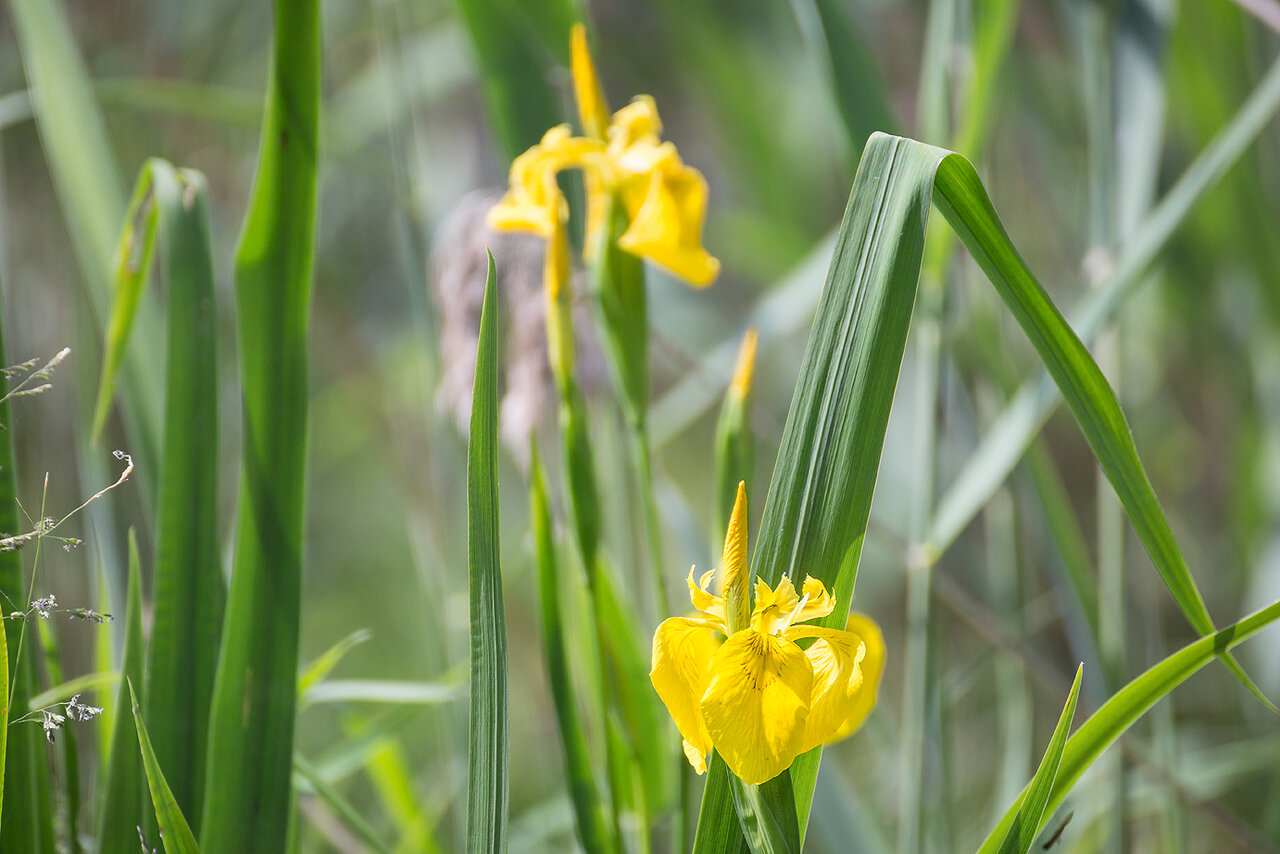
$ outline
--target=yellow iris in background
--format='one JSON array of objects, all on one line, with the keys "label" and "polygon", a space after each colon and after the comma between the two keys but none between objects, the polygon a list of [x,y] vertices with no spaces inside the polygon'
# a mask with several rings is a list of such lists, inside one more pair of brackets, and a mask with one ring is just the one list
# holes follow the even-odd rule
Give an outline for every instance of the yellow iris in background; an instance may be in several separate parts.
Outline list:
[{"label": "yellow iris in background", "polygon": [[[688,581],[692,603],[700,615],[667,619],[659,626],[653,640],[651,680],[684,739],[684,753],[700,775],[706,770],[706,757],[714,748],[733,772],[748,784],[761,784],[785,770],[800,753],[852,734],[863,722],[874,705],[884,662],[884,642],[878,626],[866,616],[850,614],[845,631],[799,624],[831,615],[836,603],[819,581],[807,576],[799,595],[788,577],[773,589],[756,579],[754,608],[749,605],[749,583],[746,571],[746,503],[744,486],[740,483],[724,546],[721,597],[707,590],[713,573]],[[814,639],[806,650],[796,641]]]},{"label": "yellow iris in background", "polygon": [[[587,247],[595,246],[614,200],[621,204],[628,224],[616,242],[624,251],[649,260],[697,287],[710,285],[719,273],[719,262],[701,246],[707,199],[707,183],[699,171],[684,164],[673,143],[660,141],[662,127],[653,98],[642,95],[607,119],[608,111],[586,44],[585,31],[580,23],[573,29],[571,62],[581,121],[587,136],[575,137],[566,124],[550,129],[539,142],[512,162],[508,192],[489,214],[489,224],[496,230],[531,231],[553,242],[548,255],[568,258],[563,245],[569,208],[555,178],[559,172],[576,168],[583,174],[587,197]],[[548,261],[547,288],[556,291],[567,277],[567,270],[554,269]]]}]

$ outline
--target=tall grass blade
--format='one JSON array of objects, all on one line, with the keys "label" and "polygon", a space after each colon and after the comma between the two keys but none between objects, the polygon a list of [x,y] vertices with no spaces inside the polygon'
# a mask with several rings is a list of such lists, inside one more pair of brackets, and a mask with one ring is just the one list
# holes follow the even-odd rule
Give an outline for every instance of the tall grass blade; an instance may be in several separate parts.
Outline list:
[{"label": "tall grass blade", "polygon": [[391,850],[356,807],[322,777],[312,765],[299,755],[294,758],[296,772],[339,817],[347,827],[351,829],[370,850],[382,854],[390,854]]},{"label": "tall grass blade", "polygon": [[1002,838],[992,833],[979,849],[979,854],[1027,854],[1034,842],[1043,819],[1046,804],[1058,772],[1076,706],[1083,669],[1079,666],[1071,690],[1037,771],[1023,794],[1019,796],[1014,806],[1016,814],[1006,834]]},{"label": "tall grass blade", "polygon": [[145,289],[152,258],[158,244],[167,296],[165,417],[157,510],[157,547],[154,588],[154,619],[147,657],[147,679],[144,701],[160,764],[184,814],[197,815],[202,804],[209,713],[226,593],[220,566],[217,533],[218,461],[216,317],[207,189],[202,175],[153,158],[141,170],[121,235],[115,270],[115,300],[108,328],[94,421],[95,436],[105,424],[118,372],[126,350],[136,308]]},{"label": "tall grass blade", "polygon": [[[130,707],[152,804],[166,854],[200,854],[200,849],[191,830],[166,781],[152,746],[136,696],[132,696],[132,686],[126,681],[125,686],[130,688],[131,700]],[[135,846],[129,851],[137,851],[137,839],[135,830]]]},{"label": "tall grass blade", "polygon": [[497,336],[495,267],[490,254],[480,327],[467,464],[468,550],[468,572],[470,593],[471,689],[468,766],[467,850],[473,854],[506,852],[508,828],[508,759],[507,643],[499,552],[499,517],[496,463],[497,435]]},{"label": "tall grass blade", "polygon": [[560,597],[561,579],[565,573],[556,550],[554,526],[544,472],[535,444],[531,443],[530,470],[530,526],[533,533],[538,576],[539,605],[544,652],[551,694],[558,725],[579,842],[588,854],[607,854],[618,850],[618,842],[612,838],[608,819],[595,777],[586,734],[578,709],[577,696],[563,630],[565,625]]},{"label": "tall grass blade", "polygon": [[[129,715],[116,714],[111,735],[111,750],[100,798],[97,829],[98,849],[103,853],[135,854],[139,847],[138,827],[152,824],[146,820],[143,761],[139,751],[137,730]],[[132,683],[143,686],[146,649],[143,640],[140,566],[136,536],[130,528],[129,539],[129,572],[126,601],[124,655],[121,667],[123,678],[117,690],[117,709],[127,709],[134,695]]]},{"label": "tall grass blade", "polygon": [[[10,0],[14,28],[27,76],[37,126],[95,318],[105,328],[111,305],[112,266],[121,219],[125,211],[124,185],[87,70],[74,42],[72,29],[59,0]],[[156,485],[150,474],[158,470],[161,410],[159,400],[160,382],[159,317],[154,304],[144,300],[138,321],[141,333],[125,358],[122,397],[131,453],[138,462],[139,476],[150,490]]]},{"label": "tall grass blade", "polygon": [[[1090,293],[1074,316],[1073,327],[1084,341],[1091,341],[1105,322],[1115,314],[1141,282],[1148,267],[1204,195],[1217,184],[1256,139],[1280,107],[1280,61],[1276,62],[1229,122],[1175,183],[1119,250],[1111,274],[1099,288]],[[925,548],[934,555],[946,550],[1014,468],[1061,398],[1047,375],[1043,374],[1026,382],[990,429],[975,453],[971,455],[938,504]]]},{"label": "tall grass blade", "polygon": [[[7,646],[7,632],[0,630],[0,725],[0,750],[0,821],[3,816],[3,802],[6,761],[6,755],[9,713],[9,664]],[[0,823],[0,834],[5,828]]]},{"label": "tall grass blade", "polygon": [[[772,585],[785,573],[797,581],[810,574],[833,590],[837,605],[827,625],[842,623],[850,603],[881,450],[919,275],[929,203],[932,197],[994,285],[1057,382],[1167,586],[1193,626],[1208,635],[1214,627],[1146,477],[1117,401],[1093,360],[1010,243],[971,164],[959,155],[909,140],[877,134],[869,140],[855,182],[793,400],[751,565],[752,573]],[[700,851],[736,851],[741,846],[724,817],[732,808],[722,766],[713,767],[699,825]],[[806,824],[821,751],[799,757],[791,768],[800,828]],[[1229,657],[1227,662],[1246,685],[1252,685]]]},{"label": "tall grass blade", "polygon": [[[1080,777],[1097,758],[1152,706],[1188,678],[1215,658],[1224,656],[1235,646],[1280,619],[1280,602],[1276,602],[1212,634],[1193,642],[1150,668],[1115,694],[1087,719],[1067,741],[1059,768],[1036,831],[1042,829],[1046,818],[1054,812]],[[992,836],[1003,836],[1013,824],[1018,807],[1016,801],[992,831]]]},{"label": "tall grass blade", "polygon": [[[3,619],[0,630],[6,635],[5,674],[4,689],[8,702],[0,722],[6,732],[2,771],[3,798],[0,802],[0,851],[51,852],[54,844],[52,816],[39,806],[50,785],[39,728],[28,724],[10,726],[9,719],[25,715],[35,687],[36,648],[34,644],[19,645],[23,621]],[[0,531],[18,531],[23,529],[17,497],[17,484],[13,438],[14,434],[11,400],[0,401],[0,484]],[[27,590],[24,580],[22,551],[0,549],[0,603],[9,603],[27,603]],[[8,365],[4,345],[2,317],[0,317],[0,364]]]},{"label": "tall grass blade", "polygon": [[258,171],[236,256],[237,325],[242,377],[244,454],[232,578],[211,709],[206,796],[200,824],[202,847],[211,854],[281,851],[288,832],[297,677],[304,480],[307,430],[307,321],[314,256],[320,68],[320,26],[318,0],[281,0],[274,5],[274,50],[268,84]]}]

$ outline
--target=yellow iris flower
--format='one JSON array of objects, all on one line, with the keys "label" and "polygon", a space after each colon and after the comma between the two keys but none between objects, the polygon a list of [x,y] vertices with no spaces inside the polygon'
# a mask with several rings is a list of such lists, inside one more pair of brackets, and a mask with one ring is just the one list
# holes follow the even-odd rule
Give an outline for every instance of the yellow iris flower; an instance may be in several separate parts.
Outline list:
[{"label": "yellow iris flower", "polygon": [[[662,127],[653,98],[642,95],[604,121],[608,111],[586,44],[585,31],[580,23],[573,28],[572,67],[581,121],[587,136],[575,137],[566,124],[550,129],[537,144],[515,159],[510,171],[508,192],[489,214],[489,224],[496,230],[531,231],[555,243],[563,240],[568,208],[555,176],[562,171],[576,169],[583,173],[587,196],[587,247],[594,247],[614,201],[621,203],[628,225],[616,242],[621,249],[657,264],[698,287],[710,285],[719,273],[719,262],[706,251],[701,242],[707,199],[707,183],[699,171],[684,164],[672,143],[659,141]],[[555,292],[563,285],[562,271],[547,269],[547,288]]]},{"label": "yellow iris flower", "polygon": [[[783,578],[774,590],[757,578],[754,607],[750,607],[746,558],[746,490],[740,483],[724,546],[721,597],[710,592],[711,571],[695,582],[692,571],[688,580],[691,600],[699,616],[669,618],[659,626],[653,640],[651,680],[684,739],[684,754],[700,775],[706,770],[706,757],[713,748],[736,775],[748,784],[761,784],[788,768],[797,755],[850,734],[861,725],[874,705],[886,652],[879,627],[867,617],[852,613],[844,630],[798,625],[831,614],[836,603],[819,580],[807,576],[798,595],[790,578]],[[802,639],[815,639],[806,649],[797,644]]]}]

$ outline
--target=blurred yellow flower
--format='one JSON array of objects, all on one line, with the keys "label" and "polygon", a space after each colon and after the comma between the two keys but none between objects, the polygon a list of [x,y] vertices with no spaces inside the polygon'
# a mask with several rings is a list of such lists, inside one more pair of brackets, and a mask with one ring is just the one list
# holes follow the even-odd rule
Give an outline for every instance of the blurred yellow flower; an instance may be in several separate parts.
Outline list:
[{"label": "blurred yellow flower", "polygon": [[[684,739],[684,753],[699,774],[705,772],[707,755],[714,748],[734,773],[748,784],[761,784],[785,770],[800,753],[850,735],[863,723],[875,702],[886,651],[878,625],[863,615],[851,614],[845,631],[798,624],[830,615],[836,604],[820,581],[807,577],[798,596],[790,578],[783,578],[774,590],[757,578],[754,607],[749,607],[749,585],[746,570],[746,503],[744,486],[740,484],[724,547],[721,597],[707,590],[713,574],[708,572],[695,582],[691,571],[688,581],[692,603],[700,615],[667,619],[659,626],[653,641],[651,680]],[[812,638],[813,643],[803,650],[796,641]]]},{"label": "blurred yellow flower", "polygon": [[[660,142],[661,124],[653,98],[641,95],[603,124],[608,112],[580,24],[573,31],[572,67],[581,120],[587,136],[574,137],[566,124],[550,129],[539,143],[516,158],[511,167],[508,192],[490,214],[489,223],[494,229],[530,231],[550,240],[556,236],[555,224],[567,221],[567,205],[555,178],[562,171],[576,169],[583,174],[587,197],[587,247],[595,245],[614,199],[621,203],[628,225],[617,241],[621,249],[651,261],[698,287],[710,285],[719,273],[719,262],[704,249],[701,240],[707,201],[707,184],[699,171],[684,164],[672,142]],[[548,288],[558,289],[562,283],[548,280]]]}]

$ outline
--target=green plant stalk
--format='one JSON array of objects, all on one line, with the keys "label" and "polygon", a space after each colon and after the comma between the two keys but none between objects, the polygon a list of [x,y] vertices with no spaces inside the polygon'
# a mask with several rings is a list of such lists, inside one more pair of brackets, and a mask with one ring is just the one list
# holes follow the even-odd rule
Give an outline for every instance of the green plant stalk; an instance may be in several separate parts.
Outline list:
[{"label": "green plant stalk", "polygon": [[307,319],[313,269],[320,78],[319,0],[280,0],[275,5],[274,40],[258,171],[236,257],[237,324],[243,389],[244,453],[232,577],[211,711],[205,804],[201,823],[201,846],[207,854],[281,851],[288,835],[297,670],[304,485],[307,427]]},{"label": "green plant stalk", "polygon": [[[80,785],[81,764],[75,727],[65,727],[60,732],[56,745],[59,756],[61,772],[57,781],[60,790],[56,799],[57,814],[55,821],[58,825],[66,827],[68,836],[75,840],[72,850],[77,852],[81,850],[79,835],[79,816],[81,804]],[[37,626],[40,638],[42,662],[44,666],[46,678],[51,684],[63,684],[63,677],[58,640],[49,621],[40,620]],[[35,711],[37,706],[33,699],[30,710]]]},{"label": "green plant stalk", "polygon": [[[99,851],[109,854],[134,854],[139,847],[138,828],[154,828],[154,822],[148,820],[143,767],[136,727],[130,715],[116,714],[111,735],[112,747],[98,806],[97,838]],[[117,690],[117,709],[130,708],[132,683],[143,686],[146,648],[144,644],[142,618],[141,574],[136,535],[129,529],[129,572],[125,620],[125,638],[121,671],[123,676]]]},{"label": "green plant stalk", "polygon": [[509,745],[507,643],[499,549],[499,514],[496,461],[497,439],[497,361],[496,277],[493,259],[490,254],[480,328],[467,457],[468,567],[470,606],[471,689],[469,723],[467,822],[467,851],[471,854],[504,854],[507,848],[509,813]]},{"label": "green plant stalk", "polygon": [[544,653],[558,727],[560,734],[578,838],[587,854],[609,854],[618,850],[618,842],[612,837],[607,815],[596,784],[585,731],[578,712],[576,696],[563,633],[564,620],[560,605],[558,577],[560,570],[555,548],[554,524],[540,460],[534,443],[531,448],[530,465],[530,525],[534,535]]}]

